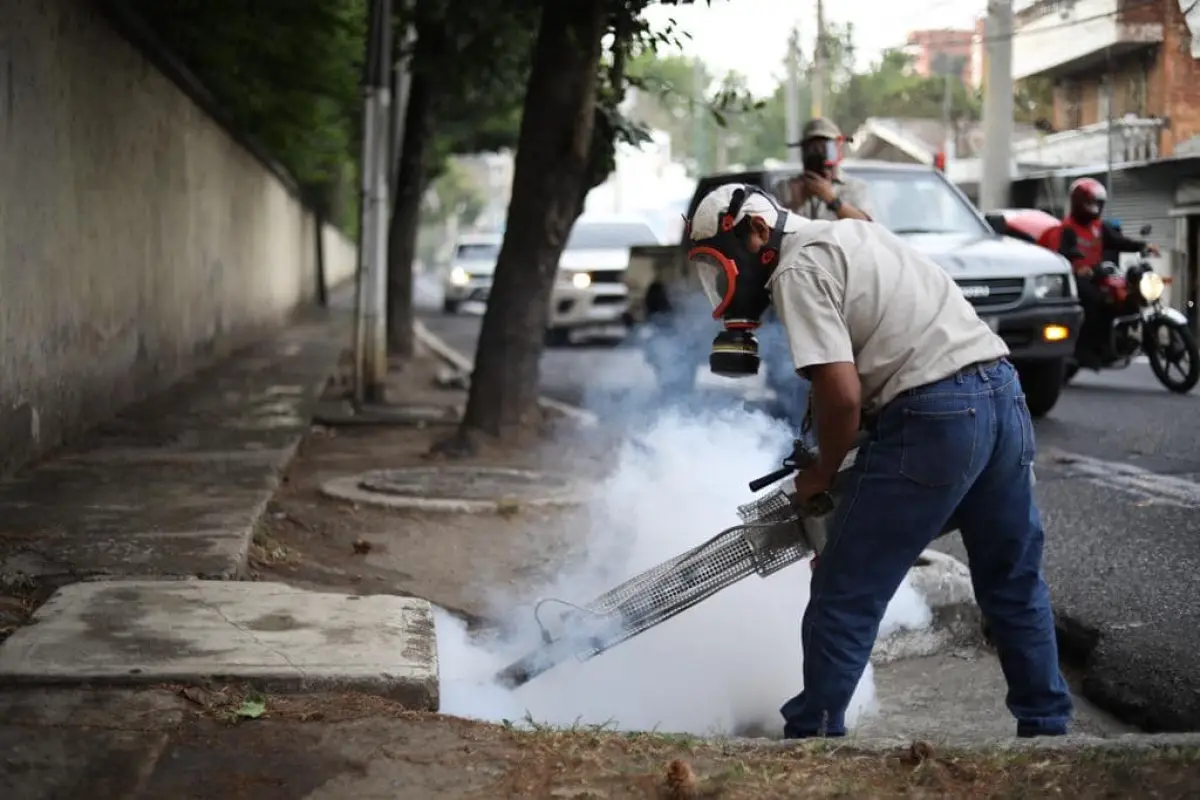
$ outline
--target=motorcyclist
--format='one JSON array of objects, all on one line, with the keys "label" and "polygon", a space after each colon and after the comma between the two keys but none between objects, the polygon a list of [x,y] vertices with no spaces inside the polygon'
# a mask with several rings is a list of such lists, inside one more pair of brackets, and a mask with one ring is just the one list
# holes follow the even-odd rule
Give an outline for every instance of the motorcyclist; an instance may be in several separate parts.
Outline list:
[{"label": "motorcyclist", "polygon": [[[844,736],[846,709],[867,665],[885,608],[912,565],[953,516],[967,550],[977,600],[992,630],[1009,689],[1007,699],[1020,736],[1060,735],[1066,732],[1073,704],[1059,668],[1053,615],[1042,571],[1043,529],[1033,492],[1034,435],[1031,418],[1006,344],[982,321],[945,270],[884,227],[860,220],[814,221],[789,212],[756,186],[725,184],[705,195],[687,222],[685,240],[690,260],[723,328],[713,343],[709,367],[723,375],[753,374],[760,364],[753,332],[770,306],[781,321],[796,373],[809,378],[819,461],[796,476],[795,496],[803,505],[829,490],[836,475],[843,499],[828,521],[826,542],[812,575],[810,599],[802,620],[803,691],[782,706],[786,737]],[[867,431],[853,466],[839,474],[840,465],[858,440],[860,427]]]},{"label": "motorcyclist", "polygon": [[1107,198],[1106,189],[1097,179],[1081,178],[1072,183],[1069,189],[1069,209],[1061,224],[1046,231],[1039,237],[1038,244],[1061,254],[1070,259],[1076,278],[1080,300],[1086,314],[1080,334],[1080,363],[1086,367],[1098,366],[1107,359],[1109,346],[1105,338],[1108,316],[1102,292],[1094,280],[1094,270],[1113,253],[1134,252],[1159,255],[1160,251],[1156,245],[1128,238],[1115,226],[1101,219]]}]

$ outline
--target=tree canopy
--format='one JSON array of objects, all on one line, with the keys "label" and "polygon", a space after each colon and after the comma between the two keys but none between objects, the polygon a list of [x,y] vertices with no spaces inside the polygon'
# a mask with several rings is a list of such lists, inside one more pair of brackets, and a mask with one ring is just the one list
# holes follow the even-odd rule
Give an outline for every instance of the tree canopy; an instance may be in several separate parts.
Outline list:
[{"label": "tree canopy", "polygon": [[[697,175],[733,165],[757,165],[768,159],[786,159],[786,84],[779,84],[770,95],[748,104],[744,78],[736,73],[717,77],[700,61],[679,55],[644,51],[630,63],[636,93],[631,115],[641,124],[670,133],[675,152],[688,160],[691,172]],[[945,89],[949,81],[952,119],[963,123],[980,120],[982,95],[961,81],[962,58],[935,58],[930,78],[914,73],[912,58],[897,50],[887,51],[865,70],[855,67],[856,50],[853,26],[832,24],[828,27],[827,58],[829,85],[824,113],[849,134],[870,117],[942,118]],[[1018,85],[1017,120],[1031,123],[1048,116],[1052,100],[1047,83],[1033,80]],[[811,56],[801,54],[798,66],[797,102],[802,119],[808,116],[812,97],[810,84],[813,66]],[[784,75],[788,66],[783,58],[779,70]],[[729,103],[730,92],[738,100]]]}]

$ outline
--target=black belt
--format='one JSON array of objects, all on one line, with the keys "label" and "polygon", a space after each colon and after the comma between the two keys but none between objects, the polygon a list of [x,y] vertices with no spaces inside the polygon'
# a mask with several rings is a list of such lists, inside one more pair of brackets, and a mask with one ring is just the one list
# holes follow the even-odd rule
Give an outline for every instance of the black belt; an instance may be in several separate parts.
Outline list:
[{"label": "black belt", "polygon": [[[939,382],[953,376],[967,374],[972,371],[982,372],[990,370],[1008,361],[1007,357],[1000,357],[963,366],[949,376],[929,382],[930,384]],[[862,413],[860,417],[860,430],[868,432],[873,431],[884,409],[872,414]]]}]

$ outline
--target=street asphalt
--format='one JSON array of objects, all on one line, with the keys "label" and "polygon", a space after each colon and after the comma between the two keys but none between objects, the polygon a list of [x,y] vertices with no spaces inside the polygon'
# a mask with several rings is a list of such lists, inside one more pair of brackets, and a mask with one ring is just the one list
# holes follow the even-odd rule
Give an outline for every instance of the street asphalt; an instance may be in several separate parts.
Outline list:
[{"label": "street asphalt", "polygon": [[[1135,364],[1123,372],[1079,375],[1047,418],[1039,421],[1038,491],[1047,533],[1045,565],[1063,635],[1064,650],[1083,665],[1083,692],[1125,720],[1150,731],[1200,730],[1200,513],[1200,390],[1182,397],[1163,390],[1145,364]],[[603,416],[603,398],[653,386],[653,373],[636,348],[628,346],[578,346],[548,349],[541,364],[544,393],[563,402],[593,407]],[[473,357],[481,317],[427,310],[421,316],[432,331],[461,352]],[[940,547],[966,560],[956,536]]]}]

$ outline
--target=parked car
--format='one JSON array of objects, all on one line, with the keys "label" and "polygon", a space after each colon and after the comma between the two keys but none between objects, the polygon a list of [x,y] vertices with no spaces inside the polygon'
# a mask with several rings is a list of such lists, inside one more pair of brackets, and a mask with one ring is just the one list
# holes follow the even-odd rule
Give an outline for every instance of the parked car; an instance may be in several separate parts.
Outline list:
[{"label": "parked car", "polygon": [[627,333],[628,292],[624,280],[624,273],[629,263],[630,247],[663,244],[663,240],[647,220],[639,216],[593,215],[580,216],[573,227],[560,259],[558,274],[552,292],[547,338],[554,345],[589,339],[622,339]]},{"label": "parked car", "polygon": [[[1066,259],[1028,242],[998,233],[964,195],[936,169],[921,165],[866,161],[844,161],[844,172],[867,183],[874,218],[939,263],[955,280],[978,313],[1007,343],[1022,381],[1031,413],[1039,417],[1051,411],[1060,396],[1067,362],[1071,356],[1083,317],[1072,272]],[[660,307],[663,295],[679,306],[679,298],[699,290],[694,276],[687,266],[682,247],[633,249],[625,280],[631,296],[630,321],[636,325],[646,320],[646,309]],[[774,191],[803,169],[797,165],[774,169],[712,175],[699,180],[688,214],[710,190],[723,183],[742,182]],[[769,369],[768,380],[775,385],[793,374],[787,369]],[[761,338],[782,339],[765,324]],[[703,346],[688,353],[693,360],[698,352],[708,353]]]},{"label": "parked car", "polygon": [[503,235],[496,233],[474,233],[461,235],[456,243],[450,263],[443,277],[443,310],[447,313],[456,313],[464,301],[485,303],[490,290]]}]

